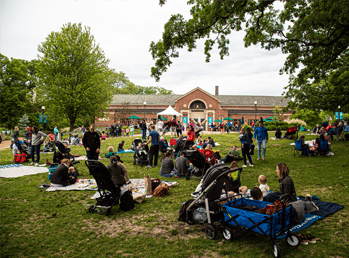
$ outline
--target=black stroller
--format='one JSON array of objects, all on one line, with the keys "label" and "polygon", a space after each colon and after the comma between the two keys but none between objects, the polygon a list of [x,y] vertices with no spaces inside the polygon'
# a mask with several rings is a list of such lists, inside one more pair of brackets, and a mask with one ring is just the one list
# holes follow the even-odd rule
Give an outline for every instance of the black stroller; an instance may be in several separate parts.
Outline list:
[{"label": "black stroller", "polygon": [[202,153],[197,150],[184,150],[184,156],[192,163],[195,168],[191,172],[186,175],[186,179],[188,180],[193,176],[197,177],[201,177],[206,173],[207,169],[211,167],[211,164],[207,162],[205,157]]},{"label": "black stroller", "polygon": [[135,138],[133,142],[134,142],[135,151],[133,165],[140,164],[141,166],[145,165],[149,165],[149,161],[147,152],[145,150],[141,151],[137,150],[137,148],[138,144],[143,142],[142,139],[138,138]]},{"label": "black stroller", "polygon": [[189,142],[186,140],[179,140],[179,141],[176,146],[174,153],[174,157],[178,157],[179,153],[184,150],[188,150],[192,147],[193,143],[194,142]]},{"label": "black stroller", "polygon": [[115,186],[111,178],[111,176],[108,170],[103,163],[95,160],[86,160],[85,163],[89,170],[89,173],[95,178],[100,196],[97,200],[96,204],[89,207],[89,212],[94,213],[98,208],[97,212],[104,212],[106,216],[110,215],[112,207],[119,204],[120,197],[121,193],[120,187]]},{"label": "black stroller", "polygon": [[[78,163],[80,163],[79,161],[75,161],[75,156],[70,154],[70,148],[67,148],[62,142],[58,141],[54,141],[55,149],[54,148],[53,163],[56,164],[60,164],[62,159],[69,159],[70,161],[71,166],[73,166]],[[79,174],[78,170],[74,167],[76,176],[79,176]]]},{"label": "black stroller", "polygon": [[18,146],[18,149],[21,154],[25,154],[26,155],[25,162],[29,160],[31,154],[30,153],[30,145],[27,140],[25,140],[16,146]]}]

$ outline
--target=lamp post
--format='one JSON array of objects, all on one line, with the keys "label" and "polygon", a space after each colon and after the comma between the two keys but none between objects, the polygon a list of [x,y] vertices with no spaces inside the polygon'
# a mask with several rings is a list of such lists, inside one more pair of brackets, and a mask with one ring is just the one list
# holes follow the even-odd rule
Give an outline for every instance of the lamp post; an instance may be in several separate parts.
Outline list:
[{"label": "lamp post", "polygon": [[147,103],[146,102],[142,103],[144,104],[144,121],[145,119],[145,107]]},{"label": "lamp post", "polygon": [[255,123],[256,125],[256,120],[257,106],[257,101],[254,102],[255,108]]},{"label": "lamp post", "polygon": [[340,114],[340,110],[341,106],[339,104],[338,109],[338,119],[340,120],[341,119]]},{"label": "lamp post", "polygon": [[43,128],[43,132],[45,129],[44,116],[45,107],[43,106],[41,107],[42,111],[42,116]]}]

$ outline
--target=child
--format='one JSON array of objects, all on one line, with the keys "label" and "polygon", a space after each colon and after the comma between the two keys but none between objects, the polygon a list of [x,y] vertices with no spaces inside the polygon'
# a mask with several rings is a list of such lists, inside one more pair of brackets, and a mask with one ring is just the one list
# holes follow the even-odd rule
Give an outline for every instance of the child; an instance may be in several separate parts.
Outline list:
[{"label": "child", "polygon": [[128,138],[129,134],[130,131],[128,127],[126,129],[126,135]]},{"label": "child", "polygon": [[270,189],[270,187],[266,184],[267,180],[266,176],[262,175],[260,175],[258,179],[259,185],[260,183],[259,187],[261,190],[264,198],[267,194],[268,196],[268,193]]},{"label": "child", "polygon": [[78,177],[74,167],[72,166],[70,167],[69,167],[68,171],[68,175],[72,178],[78,179]]},{"label": "child", "polygon": [[[233,196],[236,192],[240,192],[243,195],[245,195],[248,189],[248,187],[246,186],[242,186],[240,185],[240,181],[237,182],[233,180],[236,180],[238,175],[238,171],[237,171],[229,174],[228,175],[230,179],[230,180],[226,182],[226,188],[229,194],[229,196]],[[232,170],[236,168],[238,168],[238,166],[236,161],[233,161],[230,166],[229,168]]]},{"label": "child", "polygon": [[18,140],[17,138],[12,145],[13,156],[17,155],[18,153],[19,155],[19,151],[17,146]]},{"label": "child", "polygon": [[121,143],[120,141],[118,148],[118,152],[120,152],[124,151],[123,147],[125,142],[123,140]]},{"label": "child", "polygon": [[111,156],[115,156],[116,155],[112,146],[109,146],[108,151],[107,155],[106,153],[105,156],[106,158],[110,158]]},{"label": "child", "polygon": [[125,132],[123,128],[122,128],[121,132],[123,137],[125,136]]},{"label": "child", "polygon": [[105,142],[106,136],[105,131],[102,131],[102,135],[101,137],[103,144]]}]

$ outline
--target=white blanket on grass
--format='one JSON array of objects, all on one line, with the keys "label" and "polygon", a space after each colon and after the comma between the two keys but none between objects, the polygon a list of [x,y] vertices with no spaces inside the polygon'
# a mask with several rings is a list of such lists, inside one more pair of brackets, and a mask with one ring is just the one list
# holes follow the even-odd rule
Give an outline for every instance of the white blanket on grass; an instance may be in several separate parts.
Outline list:
[{"label": "white blanket on grass", "polygon": [[43,167],[27,166],[16,166],[12,167],[4,168],[0,169],[0,177],[9,178],[13,178],[36,174],[43,173],[48,173],[49,171],[47,167]]},{"label": "white blanket on grass", "polygon": [[71,185],[65,186],[52,186],[45,190],[51,192],[56,191],[60,191],[58,190],[64,191],[83,190],[97,190],[97,187],[95,179],[82,179],[78,181],[80,182]]}]

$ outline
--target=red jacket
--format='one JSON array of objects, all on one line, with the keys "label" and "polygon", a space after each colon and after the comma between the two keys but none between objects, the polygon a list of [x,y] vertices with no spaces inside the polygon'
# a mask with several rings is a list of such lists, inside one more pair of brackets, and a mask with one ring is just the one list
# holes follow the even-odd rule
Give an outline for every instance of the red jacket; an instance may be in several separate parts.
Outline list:
[{"label": "red jacket", "polygon": [[195,141],[195,131],[193,130],[188,130],[187,133],[187,140],[190,141]]}]

